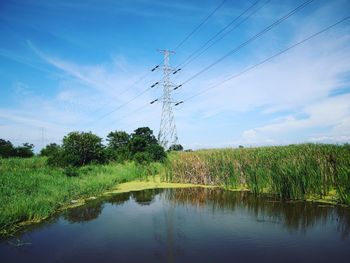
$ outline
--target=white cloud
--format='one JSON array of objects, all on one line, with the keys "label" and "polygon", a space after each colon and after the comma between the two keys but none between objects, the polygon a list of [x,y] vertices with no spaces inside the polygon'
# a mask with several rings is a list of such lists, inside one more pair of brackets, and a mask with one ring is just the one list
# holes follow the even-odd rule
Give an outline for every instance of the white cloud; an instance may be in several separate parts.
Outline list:
[{"label": "white cloud", "polygon": [[[320,142],[325,141],[340,142],[345,142],[349,141],[350,135],[350,94],[348,94],[325,99],[324,100],[305,107],[300,112],[305,113],[307,117],[299,119],[294,116],[288,116],[284,119],[276,122],[244,131],[243,136],[247,143],[259,143],[272,138],[285,138],[285,142],[289,143],[296,140],[293,134],[297,134],[299,139],[303,139],[306,141],[314,141]],[[307,129],[316,129],[321,130],[327,129],[323,134],[308,137],[302,134]]]},{"label": "white cloud", "polygon": [[[180,140],[190,148],[220,145],[245,144],[274,144],[287,143],[293,140],[304,141],[349,141],[350,121],[349,104],[350,98],[348,94],[329,97],[333,90],[350,86],[348,75],[350,67],[350,36],[348,26],[339,29],[335,29],[251,71],[175,108],[176,122],[178,126]],[[30,47],[48,66],[50,74],[58,71],[62,73],[59,85],[59,92],[50,98],[37,96],[30,92],[30,88],[24,81],[16,82],[17,92],[27,92],[16,109],[1,109],[0,116],[6,120],[6,129],[1,129],[0,136],[12,136],[11,130],[24,129],[25,125],[29,127],[46,127],[57,138],[67,131],[76,130],[91,130],[103,136],[112,129],[123,129],[130,131],[139,126],[150,126],[157,134],[160,120],[160,104],[148,106],[136,113],[131,113],[160,95],[161,88],[151,90],[103,119],[99,118],[137,95],[156,80],[159,75],[141,82],[126,91],[121,93],[139,78],[140,65],[130,65],[127,58],[122,55],[111,56],[111,61],[99,64],[84,64],[47,54],[28,42]],[[287,35],[270,34],[251,49],[246,49],[242,60],[232,56],[209,71],[185,85],[175,96],[175,100],[182,100],[222,80],[224,75],[237,73],[312,33],[320,29],[321,19],[308,18],[301,31],[296,22],[288,25],[295,28]],[[177,83],[187,79],[203,68],[207,61],[212,62],[215,58],[208,56],[203,61],[199,61],[182,71]],[[263,120],[256,124],[249,123],[242,120],[237,124],[235,118],[242,116],[252,117],[255,112],[260,112]],[[31,136],[33,140],[37,137],[36,130]],[[278,43],[283,38],[283,44]]]}]

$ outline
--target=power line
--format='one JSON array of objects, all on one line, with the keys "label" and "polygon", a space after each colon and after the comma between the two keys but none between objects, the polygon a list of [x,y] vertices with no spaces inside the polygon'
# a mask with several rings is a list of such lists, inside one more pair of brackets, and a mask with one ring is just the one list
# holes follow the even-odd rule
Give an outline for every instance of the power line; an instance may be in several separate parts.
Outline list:
[{"label": "power line", "polygon": [[[183,100],[176,103],[175,106],[182,104],[209,91],[210,90],[215,88],[221,85],[230,80],[238,77],[252,70],[257,67],[262,65],[278,56],[279,56],[298,46],[303,44],[308,41],[314,38],[340,24],[344,22],[349,19],[350,19],[350,15],[336,22],[313,34],[294,44],[259,62],[253,65],[238,73],[227,78],[221,82],[207,88]],[[119,120],[124,119],[142,110],[151,104],[147,103],[120,118],[119,119]],[[163,97],[160,97],[151,102],[159,101],[158,100],[162,98]]]},{"label": "power line", "polygon": [[117,111],[123,107],[127,105],[136,99],[141,96],[153,87],[150,87],[146,89],[139,93],[135,96],[129,100],[124,103],[120,105],[116,108],[109,112],[101,116],[98,121],[104,118]]},{"label": "power line", "polygon": [[[122,95],[126,92],[131,88],[135,86],[138,83],[143,80],[153,71],[154,71],[153,69],[148,71],[147,72],[138,78],[138,79],[128,86],[122,91],[116,95],[118,97]],[[103,107],[99,107],[99,108],[95,110],[92,112],[90,113],[92,114],[96,113],[102,109],[103,109]],[[112,103],[107,103],[110,104]],[[104,107],[106,106],[105,104]]]},{"label": "power line", "polygon": [[[175,48],[174,50],[176,50],[180,48],[201,26],[203,26],[204,23],[208,21],[210,17],[214,15],[224,4],[227,0],[224,0],[198,25],[181,41],[179,43]],[[138,94],[134,97],[122,104],[113,110],[101,116],[98,121],[104,118],[117,111],[145,93],[153,87],[149,87]],[[160,64],[164,63],[164,59],[162,59],[157,65],[150,70],[148,71],[138,79],[131,85],[129,86],[119,94],[119,96],[123,94],[132,87],[144,79],[152,72],[159,68]],[[96,112],[99,110],[95,111]]]},{"label": "power line", "polygon": [[227,0],[225,0],[221,2],[207,17],[196,27],[174,48],[174,52],[175,51],[179,48],[201,27],[204,23],[208,21],[210,17],[214,15],[224,4]]},{"label": "power line", "polygon": [[[237,24],[237,25],[226,32],[218,39],[216,40],[210,45],[206,48],[205,47],[212,41],[232,25],[239,19],[243,16],[250,10],[258,4],[261,0],[257,0],[240,14],[232,20],[224,27],[220,30],[208,40],[200,47],[189,55],[182,63],[177,66],[176,65],[177,72],[176,70],[175,74],[180,70],[181,70],[190,63],[198,57],[215,44],[223,38],[230,33],[240,25],[247,20],[254,14],[267,4],[270,0],[266,1],[263,5],[258,8]],[[199,52],[200,52],[196,57],[195,55]]]},{"label": "power line", "polygon": [[[207,70],[218,63],[222,61],[223,59],[236,52],[240,49],[247,45],[251,42],[260,37],[264,34],[271,30],[273,28],[281,23],[312,2],[314,1],[312,0],[308,0],[297,7],[279,19],[278,19],[272,23],[272,24],[265,28],[257,34],[230,51],[222,57],[208,66],[203,69],[191,77],[181,84],[175,87],[173,90],[175,90],[179,88]],[[179,105],[191,98],[187,98],[187,99],[175,103],[175,106]],[[162,97],[160,97],[151,102],[151,104],[152,104],[160,99]]]},{"label": "power line", "polygon": [[323,33],[340,24],[349,19],[350,19],[350,16],[348,16],[327,27],[315,33],[292,45],[287,48],[282,50],[267,58],[253,65],[238,73],[227,78],[221,82],[205,89],[183,100],[182,103],[183,103],[194,98],[199,96],[208,91],[221,85],[230,80],[238,77],[246,73],[263,64],[273,59],[278,56],[279,56],[300,45],[314,38]]},{"label": "power line", "polygon": [[315,0],[308,0],[297,7],[288,13],[284,16],[277,20],[267,27],[265,28],[257,34],[252,37],[238,46],[231,50],[223,56],[217,60],[201,70],[189,78],[177,87],[173,88],[176,89],[186,84],[206,71],[223,60],[227,57],[233,54],[255,40],[259,38],[290,17],[300,10],[307,6],[309,4]]}]

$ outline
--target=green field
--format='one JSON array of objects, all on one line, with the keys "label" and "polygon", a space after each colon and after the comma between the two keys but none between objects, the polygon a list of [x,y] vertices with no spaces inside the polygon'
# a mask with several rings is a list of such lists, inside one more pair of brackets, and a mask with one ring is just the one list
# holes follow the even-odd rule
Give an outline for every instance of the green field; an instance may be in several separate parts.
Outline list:
[{"label": "green field", "polygon": [[76,176],[67,176],[67,170],[58,168],[49,167],[46,163],[46,158],[40,157],[35,157],[31,158],[24,158],[0,159],[0,204],[1,208],[0,213],[0,235],[5,235],[17,229],[19,222],[37,222],[55,213],[58,209],[70,204],[72,200],[96,195],[111,188],[117,184],[143,178],[148,175],[156,172],[157,166],[150,164],[147,168],[133,163],[100,165],[91,165],[80,168],[73,172],[78,173]]},{"label": "green field", "polygon": [[350,149],[349,145],[338,146],[334,145],[303,144],[298,145],[252,148],[205,150],[190,152],[182,152],[178,154],[172,154],[168,160],[166,167],[166,179],[173,182],[219,185],[228,188],[249,190],[254,193],[268,193],[276,195],[283,199],[321,199],[350,205]]}]

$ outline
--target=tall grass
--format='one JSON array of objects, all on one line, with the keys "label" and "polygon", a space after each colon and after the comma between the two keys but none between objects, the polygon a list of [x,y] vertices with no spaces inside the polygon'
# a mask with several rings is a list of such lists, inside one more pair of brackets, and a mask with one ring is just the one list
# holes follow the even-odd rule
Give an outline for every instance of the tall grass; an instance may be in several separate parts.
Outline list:
[{"label": "tall grass", "polygon": [[120,183],[137,179],[156,172],[157,166],[151,164],[146,168],[133,163],[101,165],[90,165],[81,168],[77,171],[78,175],[73,177],[68,177],[63,169],[53,168],[46,165],[46,159],[37,157],[25,159],[0,159],[0,235],[5,235],[22,221],[36,221],[51,215],[59,208],[69,203],[73,199],[91,196],[98,194]]},{"label": "tall grass", "polygon": [[281,199],[305,199],[311,196],[322,198],[328,195],[332,191],[336,191],[336,198],[341,203],[350,204],[350,145],[335,145],[303,144],[299,145],[235,149],[205,150],[172,154],[168,159],[166,166],[166,180],[174,182],[220,185],[232,188],[246,187],[254,193],[269,193],[278,195]]}]

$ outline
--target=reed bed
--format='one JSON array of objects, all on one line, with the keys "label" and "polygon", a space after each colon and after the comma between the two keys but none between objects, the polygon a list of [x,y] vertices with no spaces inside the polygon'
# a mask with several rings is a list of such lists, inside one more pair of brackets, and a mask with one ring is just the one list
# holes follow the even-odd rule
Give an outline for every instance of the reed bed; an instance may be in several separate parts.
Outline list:
[{"label": "reed bed", "polygon": [[283,199],[306,199],[311,197],[315,199],[321,199],[331,195],[338,203],[350,204],[350,149],[349,145],[302,144],[298,145],[232,149],[202,150],[191,152],[174,153],[169,157],[165,166],[166,174],[166,180],[174,182],[215,185],[239,189],[248,189],[255,194],[266,193],[274,194]]}]

